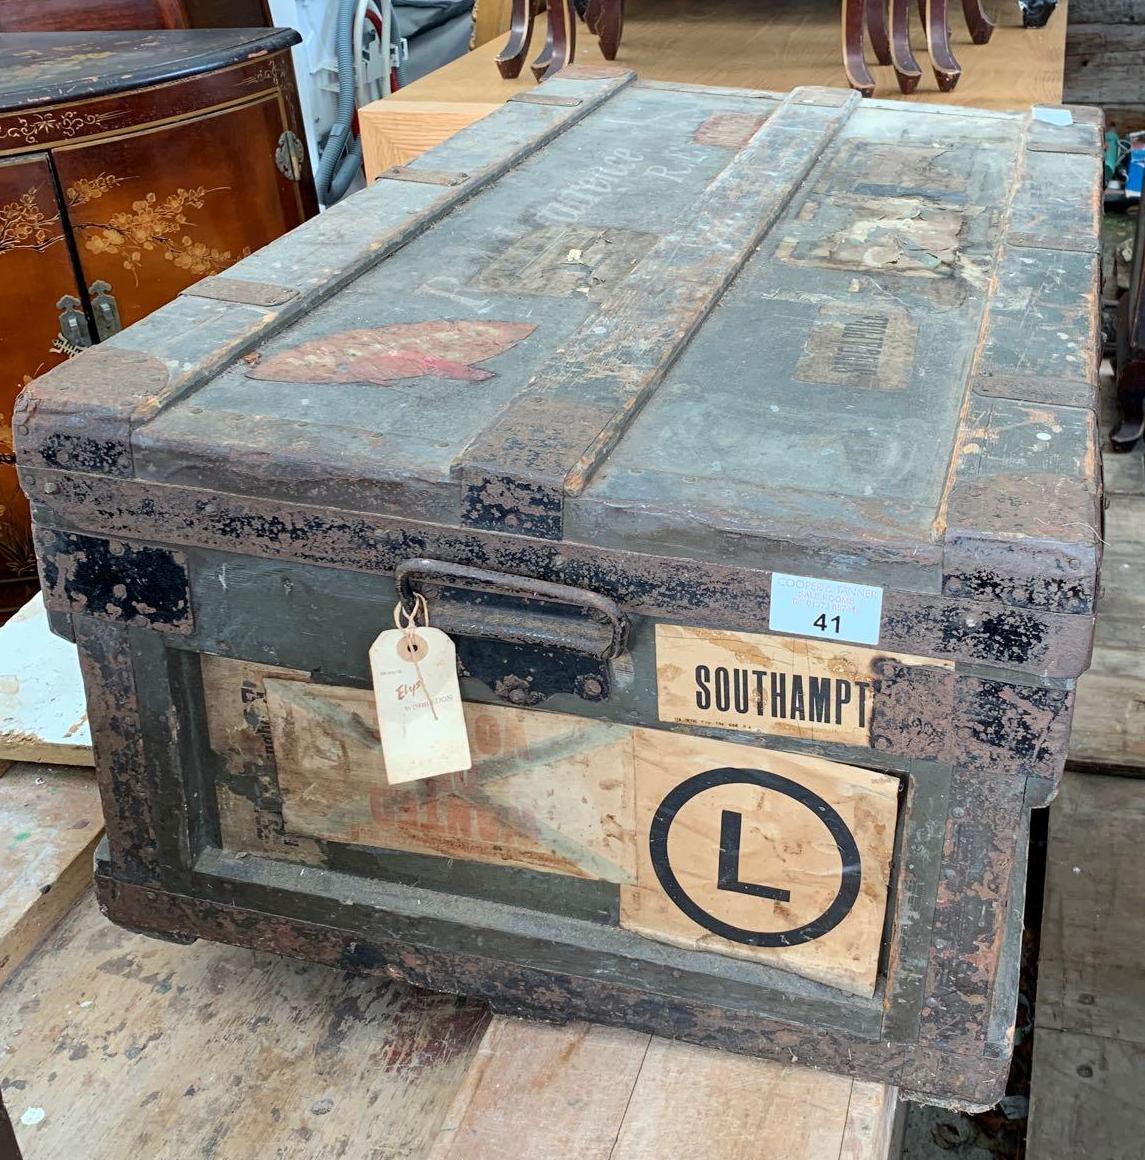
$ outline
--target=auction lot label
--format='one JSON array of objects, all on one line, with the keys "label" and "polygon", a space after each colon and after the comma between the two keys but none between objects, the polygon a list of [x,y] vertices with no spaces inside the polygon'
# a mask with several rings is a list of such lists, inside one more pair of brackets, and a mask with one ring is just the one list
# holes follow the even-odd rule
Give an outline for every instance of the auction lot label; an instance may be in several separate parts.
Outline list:
[{"label": "auction lot label", "polygon": [[810,577],[773,573],[768,628],[774,631],[799,634],[823,640],[853,642],[875,645],[879,642],[883,588]]}]

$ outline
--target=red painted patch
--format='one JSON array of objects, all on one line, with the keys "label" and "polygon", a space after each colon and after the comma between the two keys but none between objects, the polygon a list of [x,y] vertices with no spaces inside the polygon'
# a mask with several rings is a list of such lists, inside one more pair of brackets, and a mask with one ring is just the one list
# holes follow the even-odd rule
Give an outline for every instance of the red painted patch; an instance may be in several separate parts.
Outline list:
[{"label": "red painted patch", "polygon": [[268,357],[247,371],[248,377],[283,382],[328,383],[362,382],[386,385],[398,380],[426,376],[478,383],[494,375],[473,365],[498,355],[533,333],[536,327],[530,324],[492,321],[436,321],[347,331],[312,341]]}]

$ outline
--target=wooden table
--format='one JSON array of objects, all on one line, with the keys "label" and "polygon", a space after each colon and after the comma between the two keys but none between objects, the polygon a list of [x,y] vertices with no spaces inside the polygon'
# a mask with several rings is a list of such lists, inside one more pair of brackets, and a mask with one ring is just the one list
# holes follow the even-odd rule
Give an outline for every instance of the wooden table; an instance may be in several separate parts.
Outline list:
[{"label": "wooden table", "polygon": [[[687,0],[628,0],[617,65],[634,69],[646,79],[784,91],[799,85],[848,86],[839,51],[839,4],[835,0]],[[1045,30],[1023,30],[1017,3],[986,0],[999,23],[988,45],[972,46],[960,12],[953,13],[953,45],[966,70],[953,93],[940,93],[925,56],[924,40],[916,20],[914,45],[925,72],[917,91],[908,97],[900,96],[891,67],[873,65],[878,95],[926,102],[1005,109],[1061,103],[1068,0],[1063,1]],[[406,163],[518,93],[536,86],[527,67],[515,80],[502,80],[493,61],[508,37],[502,35],[381,101],[366,106],[359,113],[368,179],[394,164]],[[600,55],[592,38],[585,36],[577,63],[599,63]],[[540,17],[532,39],[535,47],[544,43],[544,18]]]},{"label": "wooden table", "polygon": [[1145,821],[1145,780],[1068,772],[1050,811],[1035,1020],[1028,1155],[1039,1160],[1140,1160],[1145,1127],[1145,976],[1141,969],[1141,948],[1145,941],[1145,882],[1140,871],[1140,840]]},{"label": "wooden table", "polygon": [[888,1160],[895,1122],[896,1094],[878,1085],[584,1024],[549,1026],[490,1016],[481,1007],[376,978],[359,978],[261,953],[202,942],[186,948],[157,942],[109,925],[88,895],[0,994],[0,1037],[5,1097],[26,1160],[83,1154],[87,1160],[277,1157],[371,1156],[394,1160],[650,1160],[678,1152],[695,1160],[750,1160],[766,1140],[771,1160]]},{"label": "wooden table", "polygon": [[1093,657],[1090,670],[1079,679],[1070,747],[1070,764],[1095,771],[1110,768],[1132,771],[1138,777],[1145,776],[1145,652],[1141,651],[1145,635],[1145,517],[1145,447],[1139,442],[1132,450],[1120,454],[1109,451],[1109,433],[1118,423],[1113,374],[1103,374],[1100,426],[1106,506],[1102,568]]}]

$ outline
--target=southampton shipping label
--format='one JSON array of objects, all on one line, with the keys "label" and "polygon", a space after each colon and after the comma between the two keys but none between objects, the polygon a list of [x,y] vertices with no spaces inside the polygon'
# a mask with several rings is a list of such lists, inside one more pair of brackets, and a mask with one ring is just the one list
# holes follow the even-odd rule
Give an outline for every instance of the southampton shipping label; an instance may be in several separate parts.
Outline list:
[{"label": "southampton shipping label", "polygon": [[903,665],[943,666],[945,662],[871,649],[795,638],[658,624],[656,628],[656,657],[659,719],[665,722],[730,729],[869,747],[870,723],[875,703],[875,661],[889,658]]}]

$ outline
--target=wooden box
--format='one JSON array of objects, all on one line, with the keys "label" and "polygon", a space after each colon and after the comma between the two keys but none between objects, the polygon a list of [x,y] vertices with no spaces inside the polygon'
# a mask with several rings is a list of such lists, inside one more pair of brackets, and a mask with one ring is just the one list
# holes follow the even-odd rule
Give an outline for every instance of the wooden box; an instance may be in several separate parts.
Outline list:
[{"label": "wooden box", "polygon": [[[33,504],[48,608],[80,647],[109,836],[96,868],[101,901],[118,923],[174,937],[220,939],[483,997],[501,1011],[597,1020],[887,1081],[924,1100],[988,1106],[1003,1092],[1015,1009],[1029,812],[1050,800],[1064,763],[1075,679],[1088,663],[1098,566],[1101,501],[1093,409],[1098,357],[1099,115],[1074,108],[1064,126],[1030,116],[884,103],[821,88],[774,94],[645,83],[613,69],[576,67],[484,118],[444,144],[31,386],[16,417],[22,477]],[[366,654],[400,596],[425,595],[433,622],[456,640],[473,768],[406,786],[386,784]]]}]

